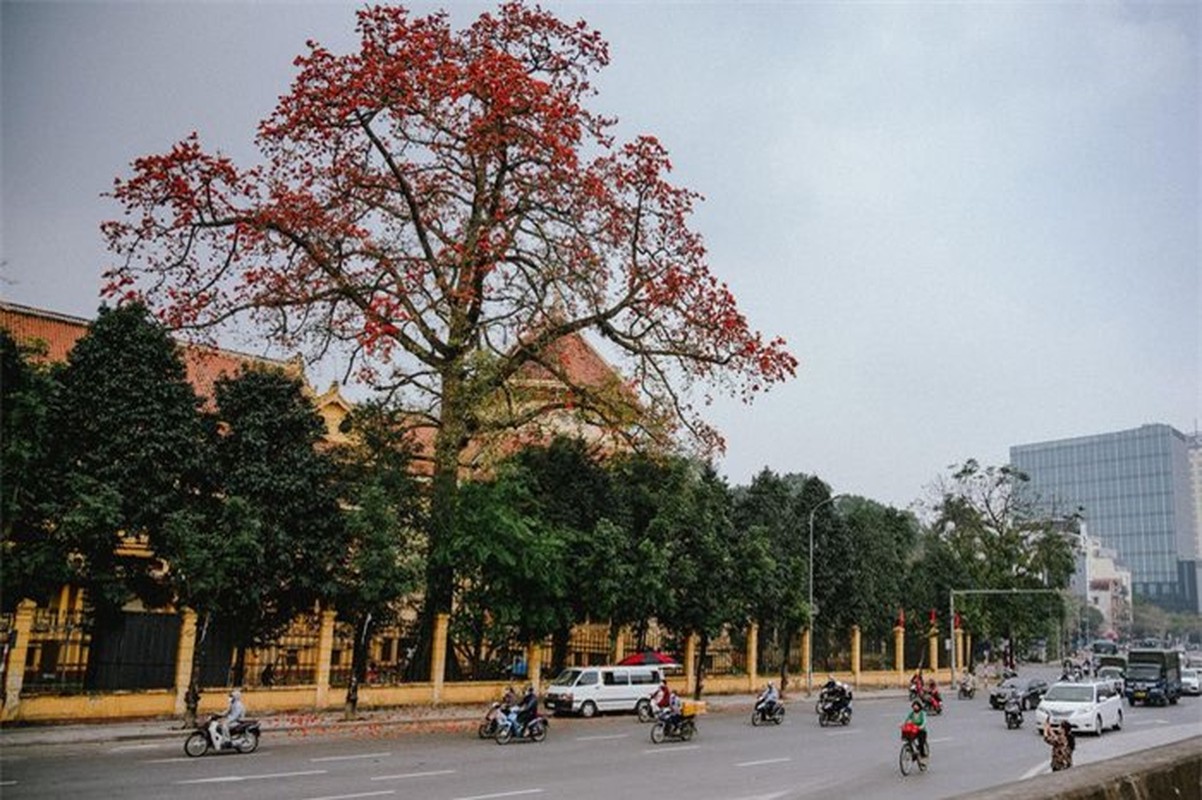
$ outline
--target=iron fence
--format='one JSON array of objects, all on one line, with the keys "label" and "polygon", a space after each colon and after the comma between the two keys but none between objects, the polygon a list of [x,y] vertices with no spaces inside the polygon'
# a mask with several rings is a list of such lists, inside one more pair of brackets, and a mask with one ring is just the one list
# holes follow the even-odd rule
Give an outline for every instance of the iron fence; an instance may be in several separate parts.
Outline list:
[{"label": "iron fence", "polygon": [[35,610],[24,669],[22,694],[81,693],[85,690],[85,682],[91,639],[91,619],[83,612],[40,608]]}]

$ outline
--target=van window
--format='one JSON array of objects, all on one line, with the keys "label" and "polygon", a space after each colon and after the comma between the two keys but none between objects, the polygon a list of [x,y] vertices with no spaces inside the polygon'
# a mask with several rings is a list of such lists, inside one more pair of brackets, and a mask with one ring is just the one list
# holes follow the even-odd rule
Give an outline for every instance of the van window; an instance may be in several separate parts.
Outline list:
[{"label": "van window", "polygon": [[659,680],[658,673],[652,669],[648,671],[635,671],[630,674],[630,684],[658,684]]},{"label": "van window", "polygon": [[569,669],[558,675],[551,685],[556,686],[570,686],[574,685],[577,679],[581,674],[581,670]]},{"label": "van window", "polygon": [[588,686],[595,685],[598,681],[598,675],[596,671],[588,670],[582,674],[577,685],[582,686]]},{"label": "van window", "polygon": [[604,685],[611,686],[627,686],[629,682],[627,673],[623,672],[603,671],[602,676]]}]

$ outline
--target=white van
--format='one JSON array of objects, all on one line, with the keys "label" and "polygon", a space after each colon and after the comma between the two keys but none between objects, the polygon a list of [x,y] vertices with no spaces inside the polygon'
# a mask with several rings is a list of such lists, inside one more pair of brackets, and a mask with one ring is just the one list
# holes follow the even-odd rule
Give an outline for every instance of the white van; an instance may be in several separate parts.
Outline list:
[{"label": "white van", "polygon": [[594,666],[590,667],[574,667],[563,670],[547,688],[544,701],[547,708],[557,713],[578,713],[587,718],[603,711],[637,711],[640,704],[648,703],[664,676],[659,666]]}]

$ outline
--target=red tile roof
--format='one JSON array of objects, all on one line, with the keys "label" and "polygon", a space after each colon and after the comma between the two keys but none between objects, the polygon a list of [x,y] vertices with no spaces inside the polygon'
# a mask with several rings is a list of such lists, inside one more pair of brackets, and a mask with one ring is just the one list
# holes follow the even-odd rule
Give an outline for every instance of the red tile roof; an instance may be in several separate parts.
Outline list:
[{"label": "red tile roof", "polygon": [[[78,340],[87,332],[89,320],[59,313],[10,303],[0,303],[0,327],[6,328],[19,343],[36,346],[46,349],[43,358],[50,362],[62,362]],[[276,366],[304,377],[299,363],[264,358],[217,348],[181,343],[188,379],[199,396],[211,400],[215,383],[220,377],[236,375],[243,366],[254,364]]]}]

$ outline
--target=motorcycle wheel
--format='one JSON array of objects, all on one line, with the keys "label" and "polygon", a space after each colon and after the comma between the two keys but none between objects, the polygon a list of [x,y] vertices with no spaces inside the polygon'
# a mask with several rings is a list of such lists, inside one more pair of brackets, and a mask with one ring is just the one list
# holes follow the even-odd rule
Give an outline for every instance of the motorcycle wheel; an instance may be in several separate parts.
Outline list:
[{"label": "motorcycle wheel", "polygon": [[695,722],[691,719],[687,719],[681,724],[680,733],[680,738],[684,741],[690,741],[696,732]]},{"label": "motorcycle wheel", "polygon": [[758,726],[761,720],[761,716],[760,711],[757,709],[753,711],[751,717],[751,722],[752,726]]},{"label": "motorcycle wheel", "polygon": [[259,744],[259,734],[252,731],[247,731],[234,739],[234,745],[238,752],[244,754],[253,753],[257,748]]},{"label": "motorcycle wheel", "polygon": [[772,717],[772,721],[777,725],[782,725],[785,714],[785,710],[783,706],[777,706]]},{"label": "motorcycle wheel", "polygon": [[818,720],[821,727],[826,727],[828,723],[828,719],[826,714],[819,712],[818,716]]},{"label": "motorcycle wheel", "polygon": [[479,725],[478,730],[478,735],[480,739],[485,739],[489,738],[494,734],[490,730],[490,722],[484,722]]},{"label": "motorcycle wheel", "polygon": [[646,700],[641,700],[636,706],[636,711],[639,721],[643,723],[650,722],[654,717],[652,711],[650,702]]},{"label": "motorcycle wheel", "polygon": [[651,742],[657,744],[662,743],[665,737],[665,723],[661,721],[657,721],[653,726],[650,732],[650,738]]},{"label": "motorcycle wheel", "polygon": [[204,733],[200,731],[196,731],[189,736],[185,741],[184,748],[185,753],[190,757],[197,757],[203,755],[209,748],[209,744],[207,738]]},{"label": "motorcycle wheel", "polygon": [[851,709],[845,709],[841,715],[840,721],[843,726],[847,726],[850,722],[851,716]]},{"label": "motorcycle wheel", "polygon": [[531,723],[531,727],[529,733],[531,739],[535,742],[541,742],[545,740],[547,735],[547,727],[540,721],[535,721]]},{"label": "motorcycle wheel", "polygon": [[495,735],[495,740],[500,746],[508,743],[512,737],[512,729],[510,725],[501,725],[498,729]]}]

